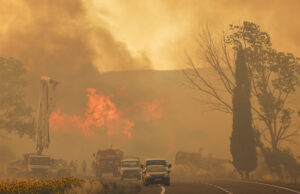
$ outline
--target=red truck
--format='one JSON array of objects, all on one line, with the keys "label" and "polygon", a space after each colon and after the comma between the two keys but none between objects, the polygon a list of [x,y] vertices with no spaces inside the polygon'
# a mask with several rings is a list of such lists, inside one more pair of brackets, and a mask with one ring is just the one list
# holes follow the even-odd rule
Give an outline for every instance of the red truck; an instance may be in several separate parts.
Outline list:
[{"label": "red truck", "polygon": [[93,154],[94,158],[93,166],[95,171],[96,175],[97,178],[101,178],[103,173],[112,173],[114,177],[119,177],[120,175],[121,160],[123,159],[123,153],[120,149],[108,148],[110,149],[100,150],[97,153]]}]

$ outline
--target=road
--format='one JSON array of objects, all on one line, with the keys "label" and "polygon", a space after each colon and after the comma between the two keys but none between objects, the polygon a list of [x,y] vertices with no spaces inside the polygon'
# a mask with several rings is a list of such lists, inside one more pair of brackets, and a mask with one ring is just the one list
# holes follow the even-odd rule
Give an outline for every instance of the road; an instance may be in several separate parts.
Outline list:
[{"label": "road", "polygon": [[191,180],[189,181],[175,180],[170,184],[172,185],[167,187],[160,185],[142,186],[142,190],[139,194],[202,194],[200,193],[207,194],[269,194],[273,193],[284,194],[293,194],[297,193],[300,194],[300,186],[296,186],[276,185],[264,183],[253,182],[234,180],[223,180]]}]

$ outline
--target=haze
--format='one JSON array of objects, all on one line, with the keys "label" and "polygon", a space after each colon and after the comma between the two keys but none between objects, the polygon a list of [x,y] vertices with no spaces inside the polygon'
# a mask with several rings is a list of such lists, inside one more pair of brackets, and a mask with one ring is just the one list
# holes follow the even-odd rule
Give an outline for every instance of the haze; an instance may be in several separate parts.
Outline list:
[{"label": "haze", "polygon": [[[231,115],[211,110],[198,101],[193,99],[201,94],[185,86],[185,79],[181,71],[188,66],[185,52],[196,58],[197,44],[195,37],[206,25],[217,35],[228,29],[228,23],[240,24],[245,20],[255,22],[271,35],[274,49],[288,51],[300,57],[300,25],[298,25],[300,0],[276,0],[272,1],[246,0],[199,0],[162,0],[142,1],[136,0],[119,1],[115,0],[69,0],[59,1],[47,0],[43,1],[27,0],[0,0],[0,56],[7,58],[12,57],[22,62],[27,70],[25,77],[27,85],[24,91],[27,103],[35,110],[38,105],[40,77],[44,75],[50,76],[61,83],[57,88],[56,95],[57,104],[51,122],[51,141],[48,153],[58,158],[91,161],[93,153],[100,148],[107,148],[112,145],[123,150],[126,155],[137,155],[141,157],[164,157],[173,162],[177,151],[198,152],[201,147],[205,155],[211,154],[219,158],[230,159],[229,138],[232,130]],[[1,130],[1,144],[8,146],[21,158],[24,153],[35,151],[35,141],[27,136],[20,137],[14,133],[9,134]],[[102,104],[104,108],[98,111],[104,115],[93,115],[92,118],[104,118],[103,123],[89,123],[89,109],[93,103]],[[299,91],[290,101],[298,108]],[[300,154],[296,146],[290,146],[296,153]]]}]

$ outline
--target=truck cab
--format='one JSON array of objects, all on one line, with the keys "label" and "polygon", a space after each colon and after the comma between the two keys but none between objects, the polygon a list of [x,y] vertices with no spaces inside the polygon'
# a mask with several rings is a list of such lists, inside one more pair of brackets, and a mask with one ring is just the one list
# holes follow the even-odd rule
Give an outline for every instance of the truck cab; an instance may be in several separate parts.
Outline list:
[{"label": "truck cab", "polygon": [[123,159],[121,162],[121,170],[120,168],[121,180],[122,180],[126,178],[134,178],[138,180],[140,180],[141,177],[140,172],[140,160],[137,158],[126,158],[128,159]]},{"label": "truck cab", "polygon": [[116,177],[120,176],[120,171],[121,161],[123,158],[123,153],[121,150],[117,149],[110,148],[110,149],[103,150],[99,150],[95,155],[94,153],[94,160],[93,165],[94,169],[96,172],[96,176],[97,178],[101,178],[104,173],[112,173],[114,177]]}]

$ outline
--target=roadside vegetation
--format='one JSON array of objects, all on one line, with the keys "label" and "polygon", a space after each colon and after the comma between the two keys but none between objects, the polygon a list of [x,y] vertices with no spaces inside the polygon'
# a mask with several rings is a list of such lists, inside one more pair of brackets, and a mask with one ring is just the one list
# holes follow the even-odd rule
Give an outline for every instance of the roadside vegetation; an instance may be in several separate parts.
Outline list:
[{"label": "roadside vegetation", "polygon": [[83,179],[79,179],[74,177],[66,177],[64,178],[60,178],[43,180],[39,179],[39,180],[11,181],[2,181],[0,184],[0,193],[52,193],[64,193],[65,191],[74,187],[78,187],[82,185],[85,181]]},{"label": "roadside vegetation", "polygon": [[61,194],[65,193],[68,194],[95,194],[93,193],[102,194],[134,194],[138,193],[141,189],[140,185],[135,183],[122,183],[103,181],[99,181],[92,179],[87,180],[74,177],[66,177],[62,178],[44,179],[46,180],[40,179],[23,180],[9,179],[0,181],[0,194],[12,193],[13,194],[43,193],[52,194],[50,193]]}]

